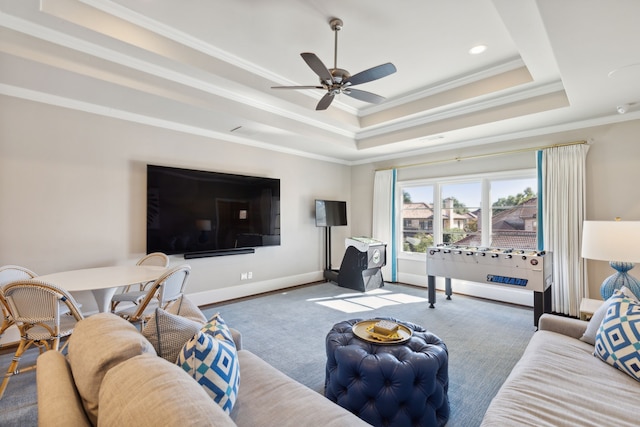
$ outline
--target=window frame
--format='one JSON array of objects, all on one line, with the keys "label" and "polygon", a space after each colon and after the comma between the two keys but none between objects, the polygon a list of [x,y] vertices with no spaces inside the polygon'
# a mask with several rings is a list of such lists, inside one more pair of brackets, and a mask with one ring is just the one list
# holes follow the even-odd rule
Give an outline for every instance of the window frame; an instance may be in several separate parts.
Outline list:
[{"label": "window frame", "polygon": [[[403,220],[402,216],[403,190],[407,187],[433,186],[434,191],[433,206],[442,206],[442,187],[446,185],[476,182],[480,182],[482,191],[480,206],[482,212],[489,212],[491,208],[491,182],[504,180],[533,179],[538,180],[537,170],[533,168],[526,169],[451,176],[397,181],[395,190],[396,198],[395,204],[396,208],[396,220],[394,224],[396,238],[397,258],[401,259],[426,261],[425,254],[420,252],[405,252],[403,244]],[[482,215],[481,241],[483,246],[489,246],[492,233],[491,215]],[[442,209],[434,209],[434,222],[433,226],[434,238],[434,244],[442,243]],[[534,190],[538,194],[538,184]]]}]

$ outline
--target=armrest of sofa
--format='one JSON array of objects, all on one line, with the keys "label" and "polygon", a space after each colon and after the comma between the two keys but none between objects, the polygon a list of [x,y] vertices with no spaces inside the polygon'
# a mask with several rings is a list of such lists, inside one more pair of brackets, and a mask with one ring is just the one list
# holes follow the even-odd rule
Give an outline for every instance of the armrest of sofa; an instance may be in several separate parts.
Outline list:
[{"label": "armrest of sofa", "polygon": [[241,332],[235,329],[230,327],[229,329],[232,335],[233,340],[235,344],[237,350],[241,350],[242,348],[242,337]]},{"label": "armrest of sofa", "polygon": [[587,321],[545,313],[539,318],[539,330],[544,330],[554,332],[574,338],[578,339],[583,335],[586,330],[588,323]]},{"label": "armrest of sofa", "polygon": [[37,357],[37,368],[36,373],[38,412],[38,425],[42,427],[57,426],[91,426],[89,421],[84,411],[82,403],[75,386],[70,368],[63,354],[57,351],[50,350]]}]

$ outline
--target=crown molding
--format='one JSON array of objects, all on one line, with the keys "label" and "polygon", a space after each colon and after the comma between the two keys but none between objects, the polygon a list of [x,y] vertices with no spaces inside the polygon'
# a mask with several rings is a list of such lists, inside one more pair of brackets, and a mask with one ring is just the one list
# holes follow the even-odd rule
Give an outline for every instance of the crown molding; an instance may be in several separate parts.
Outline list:
[{"label": "crown molding", "polygon": [[127,121],[145,125],[214,139],[292,155],[307,158],[345,165],[349,165],[350,161],[315,154],[299,150],[292,149],[257,141],[249,138],[240,137],[232,134],[223,133],[199,127],[125,111],[113,108],[32,90],[0,83],[0,94],[12,97],[45,104]]}]

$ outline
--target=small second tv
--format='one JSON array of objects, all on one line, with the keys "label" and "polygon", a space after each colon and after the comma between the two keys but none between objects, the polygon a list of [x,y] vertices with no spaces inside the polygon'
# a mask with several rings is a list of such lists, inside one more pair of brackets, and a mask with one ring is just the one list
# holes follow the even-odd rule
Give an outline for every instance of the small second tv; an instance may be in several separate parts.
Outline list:
[{"label": "small second tv", "polygon": [[346,201],[320,200],[315,200],[315,212],[316,226],[320,227],[347,226],[347,214]]}]

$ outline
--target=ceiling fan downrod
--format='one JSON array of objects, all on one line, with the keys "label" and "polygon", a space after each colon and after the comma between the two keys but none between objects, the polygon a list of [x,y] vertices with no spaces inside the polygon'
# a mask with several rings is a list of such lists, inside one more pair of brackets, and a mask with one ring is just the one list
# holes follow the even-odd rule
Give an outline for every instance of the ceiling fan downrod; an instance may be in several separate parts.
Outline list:
[{"label": "ceiling fan downrod", "polygon": [[335,18],[330,21],[330,24],[331,28],[334,32],[334,69],[337,69],[337,59],[338,39],[338,31],[342,30],[343,25],[343,21],[339,18]]}]

